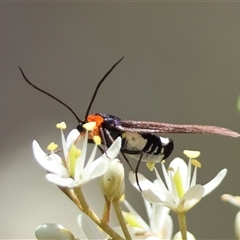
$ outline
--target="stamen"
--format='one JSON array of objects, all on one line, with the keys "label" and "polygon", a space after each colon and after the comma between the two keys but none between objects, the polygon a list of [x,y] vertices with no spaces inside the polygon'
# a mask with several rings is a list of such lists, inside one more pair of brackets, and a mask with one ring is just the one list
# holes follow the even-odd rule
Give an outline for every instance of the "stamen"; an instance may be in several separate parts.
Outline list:
[{"label": "stamen", "polygon": [[101,143],[101,138],[98,136],[94,136],[93,139],[95,143],[95,144],[100,145]]},{"label": "stamen", "polygon": [[77,158],[81,155],[81,149],[78,148],[73,144],[70,149],[69,151],[69,155],[72,157]]},{"label": "stamen", "polygon": [[171,167],[170,167],[166,170],[173,172],[174,172],[174,169]]},{"label": "stamen", "polygon": [[146,165],[150,171],[153,171],[155,166],[155,162],[147,162]]},{"label": "stamen", "polygon": [[66,129],[66,127],[67,127],[65,122],[61,122],[61,123],[56,124],[56,128],[61,129]]},{"label": "stamen", "polygon": [[96,122],[89,122],[87,123],[86,123],[82,126],[88,131],[89,131],[93,130],[96,126]]},{"label": "stamen", "polygon": [[51,151],[55,151],[58,147],[58,145],[53,142],[49,144],[47,148],[47,150]]},{"label": "stamen", "polygon": [[198,160],[194,159],[191,159],[191,164],[196,167],[201,168],[201,164]]},{"label": "stamen", "polygon": [[183,152],[187,157],[192,158],[196,158],[200,156],[200,151],[185,150]]}]

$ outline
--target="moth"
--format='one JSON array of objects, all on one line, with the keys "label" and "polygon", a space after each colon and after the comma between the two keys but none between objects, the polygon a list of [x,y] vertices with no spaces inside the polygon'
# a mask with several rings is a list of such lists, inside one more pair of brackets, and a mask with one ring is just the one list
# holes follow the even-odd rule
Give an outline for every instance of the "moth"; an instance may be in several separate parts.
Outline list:
[{"label": "moth", "polygon": [[[118,61],[116,62],[102,78],[97,85],[87,109],[84,119],[80,119],[74,111],[65,103],[56,97],[32,83],[26,76],[21,67],[19,67],[22,75],[26,82],[34,88],[60,103],[70,111],[74,115],[78,122],[77,128],[81,135],[86,132],[82,125],[88,122],[95,122],[96,126],[89,136],[89,142],[92,142],[92,137],[97,134],[101,139],[105,149],[111,146],[111,145],[116,138],[120,136],[122,139],[121,153],[128,163],[132,171],[135,171],[137,179],[137,175],[138,169],[141,161],[160,162],[169,157],[173,150],[174,146],[173,140],[167,137],[157,136],[162,133],[167,134],[173,133],[196,134],[215,134],[232,137],[239,137],[240,134],[229,129],[216,126],[206,125],[177,124],[146,121],[123,120],[116,116],[105,113],[98,113],[90,114],[91,108],[100,87],[107,77],[113,70],[123,59],[123,57]],[[126,155],[128,155],[138,160],[138,163],[135,169],[133,169]],[[106,150],[100,148],[103,152]]]}]

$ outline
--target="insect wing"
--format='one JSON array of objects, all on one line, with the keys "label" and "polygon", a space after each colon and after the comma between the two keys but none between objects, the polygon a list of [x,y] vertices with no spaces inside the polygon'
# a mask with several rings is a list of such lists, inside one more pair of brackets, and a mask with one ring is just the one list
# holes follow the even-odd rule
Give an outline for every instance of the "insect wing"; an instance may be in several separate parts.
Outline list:
[{"label": "insect wing", "polygon": [[229,129],[216,126],[204,125],[198,125],[178,124],[174,124],[157,122],[143,121],[122,120],[121,119],[115,127],[119,130],[140,133],[181,133],[202,134],[215,134],[227,136],[232,137],[239,137],[240,135],[240,134],[236,132]]}]

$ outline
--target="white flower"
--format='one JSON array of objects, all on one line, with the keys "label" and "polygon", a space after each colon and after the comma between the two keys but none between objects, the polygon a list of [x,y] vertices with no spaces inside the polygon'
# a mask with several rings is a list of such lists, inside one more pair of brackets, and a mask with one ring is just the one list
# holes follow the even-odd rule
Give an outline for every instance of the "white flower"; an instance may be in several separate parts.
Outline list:
[{"label": "white flower", "polygon": [[[192,208],[196,204],[205,196],[215,189],[221,182],[227,173],[226,169],[221,170],[211,181],[204,185],[196,184],[197,168],[200,165],[197,161],[190,158],[188,166],[181,158],[175,158],[170,164],[168,170],[165,168],[165,164],[162,162],[162,169],[165,180],[166,185],[161,178],[155,167],[154,167],[157,178],[153,183],[146,179],[143,175],[139,174],[138,175],[143,197],[148,201],[153,203],[162,204],[167,207],[176,212],[185,212]],[[137,188],[135,174],[130,173],[129,178],[131,183]],[[192,177],[191,174],[191,162],[195,162],[195,167]]]},{"label": "white flower", "polygon": [[[229,194],[223,194],[221,197],[222,200],[226,202],[228,202],[233,205],[239,208],[240,208],[240,196],[233,196]],[[236,234],[237,239],[240,239],[240,211],[236,214],[234,226],[235,232],[235,236]]]},{"label": "white flower", "polygon": [[228,202],[233,205],[239,208],[240,208],[240,196],[233,196],[229,194],[223,194],[221,197],[222,200],[226,202]]},{"label": "white flower", "polygon": [[123,214],[129,230],[134,240],[135,239],[144,239],[148,236],[150,236],[146,239],[151,239],[152,237],[156,237],[156,239],[171,239],[172,235],[173,227],[173,223],[172,219],[169,214],[170,209],[158,204],[152,204],[145,200],[144,201],[148,217],[149,223],[148,225],[142,218],[128,202],[124,199],[123,202],[129,212],[124,212],[124,214]]},{"label": "white flower", "polygon": [[[79,137],[79,132],[75,129],[70,132],[66,140],[65,139],[62,129],[66,128],[60,124],[59,128],[61,128],[62,148],[63,148],[64,160],[58,155],[54,153],[55,147],[53,143],[49,148],[52,154],[46,154],[41,148],[35,139],[32,144],[33,148],[33,152],[36,159],[41,166],[47,170],[46,178],[51,182],[57,185],[62,187],[73,188],[84,184],[91,180],[96,178],[100,176],[105,173],[108,168],[109,164],[108,160],[104,154],[99,158],[94,161],[95,156],[99,142],[98,138],[95,142],[98,142],[94,147],[92,152],[86,164],[85,162],[86,160],[87,147],[88,143],[88,131],[86,131],[85,137]],[[106,152],[108,156],[114,150],[119,152],[118,145],[116,148],[116,143],[113,143],[110,149]],[[77,140],[81,148],[77,148],[76,144]]]},{"label": "white flower", "polygon": [[47,223],[45,224],[39,225],[35,230],[35,235],[38,240],[62,239],[65,240],[76,240],[73,234],[67,229],[62,226],[63,225],[52,223]]}]

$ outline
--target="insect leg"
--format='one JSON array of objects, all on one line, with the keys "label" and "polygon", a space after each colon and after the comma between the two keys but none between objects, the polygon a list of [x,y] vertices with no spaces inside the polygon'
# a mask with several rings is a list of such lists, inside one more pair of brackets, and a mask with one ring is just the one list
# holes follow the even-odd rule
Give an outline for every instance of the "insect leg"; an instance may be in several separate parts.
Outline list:
[{"label": "insect leg", "polygon": [[[56,150],[55,149],[54,154],[64,151],[63,150],[62,148],[61,148]],[[46,154],[48,155],[48,156],[52,154],[52,152],[50,152]]]},{"label": "insect leg", "polygon": [[140,164],[143,156],[143,151],[141,151],[140,154],[140,156],[136,167],[134,172],[135,172],[136,181],[140,191],[142,192],[142,190],[140,186],[138,176],[137,175]]},{"label": "insect leg", "polygon": [[103,153],[101,154],[105,153],[104,149],[100,146],[98,146],[98,149]]},{"label": "insect leg", "polygon": [[[107,146],[107,141],[105,135],[105,134],[107,130],[105,128],[105,130],[101,127],[99,128],[100,132],[101,138],[103,142],[104,147],[104,151],[106,154]],[[111,138],[112,142],[113,142],[113,141]]]},{"label": "insect leg", "polygon": [[[114,140],[111,135],[109,131],[106,129],[100,128],[100,134],[104,136],[103,139],[104,145],[105,147],[107,146],[106,135],[108,138],[111,142],[112,144],[114,141]],[[131,170],[131,171],[135,171],[134,170],[125,154],[124,155],[123,151],[121,151],[122,155],[123,156],[125,160],[128,164]]]},{"label": "insect leg", "polygon": [[121,153],[125,160],[128,164],[132,172],[133,171],[134,173],[134,170],[130,163],[130,162],[123,151],[121,151]]}]

